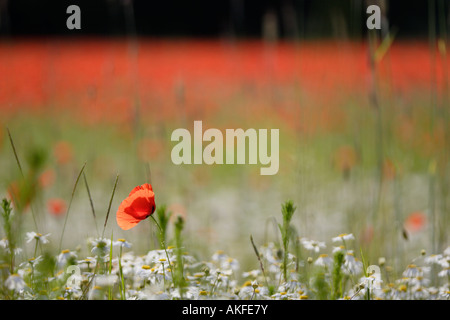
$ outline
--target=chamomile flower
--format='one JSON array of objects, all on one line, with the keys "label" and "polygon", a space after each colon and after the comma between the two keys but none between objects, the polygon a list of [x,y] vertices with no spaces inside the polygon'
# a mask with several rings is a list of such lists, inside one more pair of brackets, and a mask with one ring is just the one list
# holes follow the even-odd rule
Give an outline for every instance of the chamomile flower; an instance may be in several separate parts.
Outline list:
[{"label": "chamomile flower", "polygon": [[450,246],[446,248],[443,253],[445,256],[449,256],[450,258]]},{"label": "chamomile flower", "polygon": [[345,252],[345,247],[343,245],[339,245],[341,246],[333,247],[332,253],[334,254],[338,252]]},{"label": "chamomile flower", "polygon": [[450,277],[450,268],[445,268],[437,274],[439,275],[437,276],[442,277]]},{"label": "chamomile flower", "polygon": [[63,268],[68,262],[72,260],[75,262],[75,260],[77,257],[76,253],[71,251],[67,249],[63,250],[62,250],[60,254],[57,257],[57,263],[59,268]]},{"label": "chamomile flower", "polygon": [[116,247],[127,248],[127,249],[131,248],[132,245],[124,239],[121,238],[119,239],[118,240],[113,242],[113,246]]},{"label": "chamomile flower", "polygon": [[[4,239],[0,240],[0,247],[4,248],[7,253],[8,253],[12,252],[10,250],[9,242],[6,238],[2,238]],[[18,255],[22,252],[22,248],[14,248],[14,255]]]},{"label": "chamomile flower", "polygon": [[429,265],[436,264],[440,264],[440,262],[443,256],[440,254],[432,254],[424,259],[424,262]]},{"label": "chamomile flower", "polygon": [[410,282],[411,284],[411,285],[419,287],[426,287],[430,284],[430,280],[422,276],[419,276],[415,278],[412,278]]},{"label": "chamomile flower", "polygon": [[139,267],[138,268],[135,273],[138,277],[143,279],[147,279],[153,274],[157,271],[156,268],[152,267],[148,265],[143,265]]},{"label": "chamomile flower", "polygon": [[307,249],[307,250],[316,252],[317,254],[321,249],[322,248],[326,248],[325,242],[321,242],[313,240],[310,240],[303,238],[301,240],[302,245]]},{"label": "chamomile flower", "polygon": [[225,270],[236,271],[240,268],[240,264],[239,264],[238,260],[237,260],[233,258],[228,258],[222,261],[221,262],[221,268]]},{"label": "chamomile flower", "polygon": [[333,259],[326,254],[321,254],[318,259],[314,262],[314,265],[330,268],[331,267],[333,263]]},{"label": "chamomile flower", "polygon": [[275,300],[289,300],[295,298],[296,294],[295,293],[279,292],[274,294],[270,297]]},{"label": "chamomile flower", "polygon": [[332,241],[335,242],[343,242],[353,240],[355,239],[353,235],[354,234],[347,234],[343,233],[345,234],[341,234],[336,237],[332,238]]},{"label": "chamomile flower", "polygon": [[[161,261],[161,259],[167,259],[167,256],[168,254],[171,261],[174,260],[173,251],[173,249],[171,248],[166,249],[168,250],[156,250],[152,250],[148,252],[145,258],[145,262],[146,264],[150,264],[157,263]],[[167,255],[166,252],[166,251],[167,251]]]},{"label": "chamomile flower", "polygon": [[415,300],[421,300],[426,299],[429,295],[427,291],[421,287],[416,287],[412,292],[412,298]]},{"label": "chamomile flower", "polygon": [[99,257],[103,257],[109,255],[110,251],[111,240],[110,239],[102,238],[99,238],[92,240],[91,244],[92,246],[91,253]]},{"label": "chamomile flower", "polygon": [[78,266],[82,269],[86,269],[89,270],[95,266],[96,264],[96,258],[90,257],[86,257],[85,259],[79,260],[77,262]]},{"label": "chamomile flower", "polygon": [[105,298],[105,289],[100,286],[93,286],[89,292],[88,297],[89,300],[104,300]]},{"label": "chamomile flower", "polygon": [[26,235],[26,242],[29,243],[34,240],[43,244],[45,244],[49,242],[49,241],[47,238],[51,235],[49,234],[43,235],[39,233],[33,231],[31,232],[27,232]]},{"label": "chamomile flower", "polygon": [[356,275],[362,273],[363,269],[363,264],[358,259],[354,257],[353,252],[349,251],[345,256],[344,259],[344,263],[342,267],[343,272],[349,275]]},{"label": "chamomile flower", "polygon": [[212,261],[217,262],[221,262],[227,259],[228,259],[228,255],[225,254],[223,250],[217,250],[212,256]]},{"label": "chamomile flower", "polygon": [[409,264],[406,269],[403,273],[403,277],[410,278],[414,278],[418,277],[422,275],[420,269],[415,265],[413,264]]},{"label": "chamomile flower", "polygon": [[16,292],[20,292],[26,287],[26,283],[25,282],[19,274],[11,274],[6,280],[4,284],[9,290],[13,290]]},{"label": "chamomile flower", "polygon": [[97,275],[94,280],[94,285],[102,287],[110,287],[114,285],[114,284],[118,282],[118,276],[114,274],[105,274],[103,275]]},{"label": "chamomile flower", "polygon": [[257,269],[253,270],[247,272],[245,272],[241,275],[245,278],[256,278],[261,274],[261,270]]}]

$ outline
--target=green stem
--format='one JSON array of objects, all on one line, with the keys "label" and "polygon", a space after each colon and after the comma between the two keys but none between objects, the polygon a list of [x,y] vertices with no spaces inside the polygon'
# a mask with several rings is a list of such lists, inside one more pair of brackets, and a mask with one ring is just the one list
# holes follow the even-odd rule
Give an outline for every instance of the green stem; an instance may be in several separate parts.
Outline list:
[{"label": "green stem", "polygon": [[[161,244],[161,245],[164,249],[168,262],[172,275],[172,281],[174,281],[174,277],[173,272],[171,266],[170,258],[169,257],[163,237],[160,238]],[[151,217],[158,228],[161,234],[163,234],[163,230],[162,229],[153,215],[149,216]]]}]

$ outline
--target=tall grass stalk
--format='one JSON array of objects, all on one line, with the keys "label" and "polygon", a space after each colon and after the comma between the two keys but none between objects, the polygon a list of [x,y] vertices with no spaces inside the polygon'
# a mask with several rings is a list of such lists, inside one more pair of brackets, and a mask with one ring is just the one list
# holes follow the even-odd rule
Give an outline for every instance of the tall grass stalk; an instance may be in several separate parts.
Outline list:
[{"label": "tall grass stalk", "polygon": [[259,262],[260,266],[260,268],[262,272],[266,286],[267,286],[268,290],[270,290],[269,284],[266,276],[264,266],[262,260],[261,262],[261,257],[257,248],[254,242],[252,235],[250,235],[250,240],[255,253]]},{"label": "tall grass stalk", "polygon": [[[25,180],[25,176],[20,162],[15,146],[12,136],[8,127],[7,129],[6,127],[10,143],[11,146],[15,157],[16,163],[18,167],[23,180],[26,182]],[[30,201],[30,208],[32,215],[33,220],[36,230],[36,232],[39,232],[38,226],[35,214],[32,203]]]},{"label": "tall grass stalk", "polygon": [[112,203],[115,193],[115,192],[117,185],[119,177],[119,174],[117,174],[114,185],[110,199],[106,215],[101,238],[103,238],[106,227],[108,220]]},{"label": "tall grass stalk", "polygon": [[[108,272],[108,274],[111,275],[112,269],[113,250],[113,231],[111,234],[110,250],[109,255]],[[110,286],[109,285],[108,292],[108,299],[111,300],[113,299],[112,291],[112,287]]]},{"label": "tall grass stalk", "polygon": [[332,299],[334,300],[338,299],[342,297],[343,289],[342,287],[343,283],[342,266],[344,263],[344,253],[341,251],[339,251],[335,253],[334,257],[334,261],[332,273],[332,278],[333,284]]},{"label": "tall grass stalk", "polygon": [[99,236],[98,228],[96,218],[95,210],[93,202],[90,191],[89,187],[85,173],[84,171],[83,173],[83,177],[86,188],[90,202],[90,205],[93,216],[94,221],[96,230],[97,236]]},{"label": "tall grass stalk", "polygon": [[178,216],[175,222],[175,235],[176,257],[177,261],[176,268],[176,282],[178,286],[181,299],[183,299],[185,283],[184,272],[184,265],[182,251],[183,246],[182,241],[181,233],[184,227],[184,221],[182,217]]},{"label": "tall grass stalk", "polygon": [[70,210],[74,196],[78,183],[79,180],[83,172],[86,165],[86,163],[84,163],[78,175],[74,185],[69,203],[66,213],[62,231],[60,238],[59,246],[59,250],[58,251],[60,252],[62,248],[62,244],[63,238],[65,231],[66,225],[68,218]]},{"label": "tall grass stalk", "polygon": [[291,200],[287,200],[282,206],[283,225],[279,224],[278,225],[281,233],[283,246],[283,273],[284,281],[286,282],[288,281],[287,276],[288,252],[289,248],[289,242],[291,231],[290,222],[294,213],[296,208]]}]

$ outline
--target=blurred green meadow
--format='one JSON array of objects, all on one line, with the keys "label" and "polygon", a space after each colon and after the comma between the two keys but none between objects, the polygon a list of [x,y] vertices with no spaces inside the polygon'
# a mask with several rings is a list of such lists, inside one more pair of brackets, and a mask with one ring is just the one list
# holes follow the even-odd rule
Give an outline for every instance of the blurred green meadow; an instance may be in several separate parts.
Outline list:
[{"label": "blurred green meadow", "polygon": [[[127,106],[117,110],[117,114],[129,116],[114,118],[114,106],[102,107],[98,103],[83,107],[83,97],[75,98],[67,87],[72,107],[59,107],[68,98],[48,97],[49,104],[6,110],[2,119],[1,189],[4,197],[8,197],[12,184],[22,179],[6,128],[10,131],[25,177],[25,184],[35,184],[24,214],[23,232],[32,230],[51,234],[58,240],[77,176],[83,164],[96,215],[94,219],[84,180],[80,180],[75,191],[63,240],[64,247],[85,249],[84,242],[102,230],[116,174],[119,178],[105,234],[125,238],[133,243],[137,252],[157,246],[154,227],[145,221],[129,232],[120,230],[115,221],[115,213],[120,203],[136,185],[151,182],[155,191],[157,205],[164,205],[186,218],[184,234],[186,247],[198,254],[208,256],[220,248],[238,258],[245,267],[256,263],[249,240],[251,234],[258,243],[278,240],[277,226],[281,205],[286,199],[292,199],[298,207],[292,223],[301,237],[323,241],[342,233],[353,233],[356,238],[354,245],[355,253],[361,248],[374,263],[382,255],[399,271],[424,248],[428,252],[438,252],[448,246],[448,161],[449,131],[446,92],[434,92],[428,87],[412,82],[402,91],[393,87],[394,78],[383,77],[378,89],[378,106],[374,106],[368,89],[336,88],[325,82],[323,88],[308,89],[308,73],[300,72],[297,81],[285,81],[270,77],[271,82],[246,81],[234,75],[230,87],[213,85],[205,91],[205,82],[210,74],[202,74],[184,85],[181,98],[176,86],[157,97],[150,91],[124,97]],[[174,165],[169,155],[175,143],[170,140],[173,129],[185,128],[193,132],[193,120],[202,120],[205,128],[278,128],[280,132],[280,169],[275,176],[260,176],[259,165]],[[345,64],[352,56],[365,57],[364,45],[356,52],[348,50],[341,49],[337,54]],[[61,199],[66,206],[57,213],[51,213],[51,199]],[[158,106],[166,96],[168,101],[181,101],[162,113]],[[335,74],[337,81],[349,78],[348,74]],[[217,56],[212,42],[210,52],[211,60]],[[317,49],[318,44],[313,44],[304,51]],[[98,83],[94,95],[100,95],[101,88]],[[294,62],[303,56],[289,56]],[[295,72],[280,70],[289,76]],[[357,85],[358,77],[348,85]],[[304,57],[311,57],[313,53],[305,52]],[[282,58],[274,54],[275,63]],[[415,45],[406,43],[404,50]],[[390,58],[401,59],[401,53]],[[107,82],[104,87],[116,86]],[[146,58],[144,49],[140,59]],[[33,223],[32,209],[37,226]]]}]

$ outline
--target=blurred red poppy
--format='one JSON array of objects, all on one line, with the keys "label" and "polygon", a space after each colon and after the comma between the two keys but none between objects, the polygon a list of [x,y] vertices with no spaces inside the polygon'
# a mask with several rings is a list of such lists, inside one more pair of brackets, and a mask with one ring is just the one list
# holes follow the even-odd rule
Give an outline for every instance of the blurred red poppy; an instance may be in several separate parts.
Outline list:
[{"label": "blurred red poppy", "polygon": [[17,210],[21,211],[25,211],[29,206],[35,194],[35,188],[31,185],[26,183],[22,180],[18,181],[14,181],[10,183],[7,190],[9,197],[12,201],[12,203],[16,206]]},{"label": "blurred red poppy", "polygon": [[71,161],[73,157],[71,145],[68,142],[64,141],[60,141],[55,144],[53,149],[54,155],[58,164],[65,164]]},{"label": "blurred red poppy", "polygon": [[122,201],[120,205],[116,214],[116,219],[117,223],[121,229],[126,230],[130,229],[135,226],[141,221],[145,219],[155,212],[155,196],[151,185],[147,183],[140,186],[135,187],[130,193],[128,197]]},{"label": "blurred red poppy", "polygon": [[416,232],[422,230],[426,224],[426,216],[424,213],[420,212],[412,212],[406,219],[404,223],[405,228],[410,232]]},{"label": "blurred red poppy", "polygon": [[54,182],[55,178],[55,174],[54,170],[50,169],[46,169],[48,170],[43,171],[39,177],[39,184],[44,188],[51,186]]},{"label": "blurred red poppy", "polygon": [[53,199],[48,200],[47,205],[47,206],[49,213],[55,216],[60,216],[64,214],[66,210],[66,203],[63,199],[55,198]]}]

